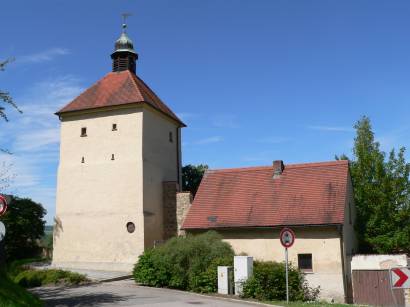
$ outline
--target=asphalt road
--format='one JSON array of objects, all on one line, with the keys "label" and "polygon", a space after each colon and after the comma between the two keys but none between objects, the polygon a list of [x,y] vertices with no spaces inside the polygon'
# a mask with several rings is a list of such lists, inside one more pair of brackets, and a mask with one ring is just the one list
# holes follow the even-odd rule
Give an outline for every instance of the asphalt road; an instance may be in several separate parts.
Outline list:
[{"label": "asphalt road", "polygon": [[240,302],[213,297],[198,295],[191,293],[167,289],[161,289],[137,286],[133,280],[118,281],[87,285],[75,287],[41,287],[30,290],[39,296],[41,300],[45,302],[45,306],[153,306],[157,307],[166,306],[174,307],[187,306],[205,306],[232,307],[245,306],[249,307],[262,305],[252,303]]}]

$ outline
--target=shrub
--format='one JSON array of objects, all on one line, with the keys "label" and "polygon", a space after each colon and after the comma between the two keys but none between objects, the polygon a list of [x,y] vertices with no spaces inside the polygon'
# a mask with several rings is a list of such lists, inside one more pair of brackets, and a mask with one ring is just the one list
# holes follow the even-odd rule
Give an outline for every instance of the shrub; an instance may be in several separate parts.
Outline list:
[{"label": "shrub", "polygon": [[162,246],[145,251],[135,266],[133,272],[136,282],[149,286],[160,287],[167,287],[198,292],[215,292],[217,288],[217,265],[232,265],[234,253],[229,244],[222,242],[221,236],[212,231],[198,235],[189,235],[186,237],[176,237],[169,240]]},{"label": "shrub", "polygon": [[44,285],[55,284],[65,284],[74,285],[82,283],[88,281],[88,280],[85,276],[80,274],[62,270],[48,269],[50,270],[38,270],[28,269],[21,272],[16,276],[14,278],[14,282],[26,288],[36,287]]},{"label": "shrub", "polygon": [[[243,283],[243,297],[254,298],[264,301],[281,300],[286,300],[286,288],[285,265],[284,263],[269,262],[256,262],[254,263],[253,276]],[[312,301],[317,299],[319,292],[319,288],[313,289],[308,287],[303,275],[299,270],[290,265],[289,268],[289,294],[290,300],[308,301]]]},{"label": "shrub", "polygon": [[26,290],[15,284],[7,275],[4,271],[0,269],[0,306],[21,306],[34,307],[43,305],[38,298],[33,295]]}]

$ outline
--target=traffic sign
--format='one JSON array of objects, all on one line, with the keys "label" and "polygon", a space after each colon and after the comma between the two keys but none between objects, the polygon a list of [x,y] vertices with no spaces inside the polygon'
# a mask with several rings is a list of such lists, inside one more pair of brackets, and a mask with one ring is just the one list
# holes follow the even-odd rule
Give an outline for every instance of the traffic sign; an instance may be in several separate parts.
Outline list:
[{"label": "traffic sign", "polygon": [[280,233],[280,239],[281,243],[285,248],[289,248],[294,244],[295,238],[295,233],[289,228],[283,228],[281,232]]},{"label": "traffic sign", "polygon": [[0,196],[0,216],[4,215],[7,210],[7,202],[5,197],[1,195]]},{"label": "traffic sign", "polygon": [[403,289],[410,288],[410,267],[397,267],[399,268],[394,268],[390,269],[390,273],[391,287],[394,289]]},{"label": "traffic sign", "polygon": [[4,224],[0,221],[0,243],[4,238],[6,233],[6,229]]}]

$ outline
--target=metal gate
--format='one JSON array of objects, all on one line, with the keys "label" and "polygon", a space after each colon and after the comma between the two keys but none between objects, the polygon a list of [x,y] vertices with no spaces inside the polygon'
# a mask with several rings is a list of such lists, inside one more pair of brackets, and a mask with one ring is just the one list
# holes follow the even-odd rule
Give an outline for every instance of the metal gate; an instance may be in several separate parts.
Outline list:
[{"label": "metal gate", "polygon": [[355,304],[361,304],[377,306],[405,306],[404,290],[400,289],[391,290],[389,278],[389,270],[353,270],[353,299]]}]

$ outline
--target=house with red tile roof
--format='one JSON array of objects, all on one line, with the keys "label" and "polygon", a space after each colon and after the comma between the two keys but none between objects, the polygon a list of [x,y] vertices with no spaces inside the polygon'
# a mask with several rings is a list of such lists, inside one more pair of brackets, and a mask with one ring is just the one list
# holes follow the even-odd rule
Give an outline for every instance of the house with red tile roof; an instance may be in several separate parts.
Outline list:
[{"label": "house with red tile roof", "polygon": [[[272,166],[210,170],[205,173],[192,205],[185,207],[184,218],[180,226],[183,231],[194,234],[210,230],[215,230],[222,235],[225,241],[231,244],[237,255],[244,253],[258,260],[284,262],[284,249],[280,243],[279,234],[282,228],[289,227],[294,231],[296,238],[294,245],[289,250],[289,258],[292,264],[303,271],[310,286],[314,287],[321,286],[321,298],[348,303],[351,299],[351,285],[350,260],[356,249],[356,241],[353,227],[355,214],[351,180],[349,173],[348,161],[339,161],[285,165],[282,161],[274,161]],[[185,195],[179,195],[180,200]]]},{"label": "house with red tile roof", "polygon": [[111,56],[113,70],[57,112],[61,123],[60,157],[58,169],[58,173],[53,260],[53,265],[59,267],[111,270],[131,272],[139,256],[146,249],[154,246],[156,242],[164,241],[176,233],[176,225],[171,217],[175,215],[175,202],[164,206],[164,195],[175,194],[181,181],[181,128],[186,126],[175,114],[136,73],[136,64],[138,56],[124,26],[122,34],[115,44],[115,49]]}]

